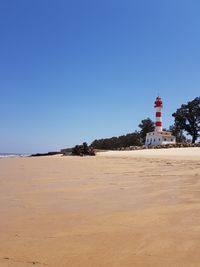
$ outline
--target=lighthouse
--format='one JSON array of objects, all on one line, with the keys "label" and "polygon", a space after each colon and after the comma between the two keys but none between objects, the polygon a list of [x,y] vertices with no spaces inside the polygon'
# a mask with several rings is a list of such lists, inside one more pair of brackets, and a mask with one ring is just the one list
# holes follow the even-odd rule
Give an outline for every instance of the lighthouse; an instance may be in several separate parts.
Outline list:
[{"label": "lighthouse", "polygon": [[175,136],[173,136],[171,132],[167,131],[163,131],[162,124],[162,116],[163,102],[160,96],[158,96],[155,101],[154,103],[155,113],[156,113],[155,130],[152,132],[147,133],[146,137],[145,146],[150,147],[150,146],[163,145],[170,144],[174,144],[176,143],[176,139]]},{"label": "lighthouse", "polygon": [[154,107],[155,107],[156,111],[156,122],[155,124],[157,133],[158,132],[162,132],[162,112],[163,104],[162,99],[158,96],[156,99]]}]

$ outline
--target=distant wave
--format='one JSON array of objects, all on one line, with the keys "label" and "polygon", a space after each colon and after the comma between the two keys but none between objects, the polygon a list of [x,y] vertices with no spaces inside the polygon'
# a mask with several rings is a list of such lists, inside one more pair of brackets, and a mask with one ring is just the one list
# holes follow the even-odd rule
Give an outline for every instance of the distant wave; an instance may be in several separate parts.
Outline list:
[{"label": "distant wave", "polygon": [[0,158],[11,158],[22,157],[26,157],[30,155],[26,154],[21,154],[7,153],[0,153]]}]

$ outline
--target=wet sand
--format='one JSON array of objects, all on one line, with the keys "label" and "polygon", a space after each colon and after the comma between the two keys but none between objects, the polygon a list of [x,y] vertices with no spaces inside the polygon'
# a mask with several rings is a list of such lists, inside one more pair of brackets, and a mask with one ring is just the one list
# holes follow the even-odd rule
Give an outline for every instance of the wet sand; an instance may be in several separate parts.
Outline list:
[{"label": "wet sand", "polygon": [[96,157],[53,157],[6,159],[0,159],[0,266],[22,267],[27,266],[74,267],[164,267],[179,266],[183,267],[200,266],[200,149],[177,149],[157,152],[153,151],[135,152],[109,152],[101,153]]}]

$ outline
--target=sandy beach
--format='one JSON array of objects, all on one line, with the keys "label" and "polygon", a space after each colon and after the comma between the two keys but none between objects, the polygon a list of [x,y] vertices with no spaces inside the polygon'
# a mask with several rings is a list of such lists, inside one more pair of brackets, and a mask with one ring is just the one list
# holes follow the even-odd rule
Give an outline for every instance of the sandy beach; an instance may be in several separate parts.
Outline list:
[{"label": "sandy beach", "polygon": [[0,267],[24,267],[34,266],[64,267],[169,267],[178,266],[185,267],[200,266],[200,148],[171,149],[118,152],[106,152],[100,153],[95,157],[64,157],[60,156],[29,158],[0,159]]}]

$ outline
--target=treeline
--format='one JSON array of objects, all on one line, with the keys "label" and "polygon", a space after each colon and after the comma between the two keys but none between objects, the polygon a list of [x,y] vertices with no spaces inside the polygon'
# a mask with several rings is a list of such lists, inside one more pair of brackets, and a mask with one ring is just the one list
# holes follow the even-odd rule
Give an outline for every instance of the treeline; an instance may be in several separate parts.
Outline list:
[{"label": "treeline", "polygon": [[[181,107],[177,109],[178,110],[171,115],[174,117],[174,124],[168,128],[176,138],[177,142],[180,143],[186,142],[189,140],[185,137],[188,135],[192,137],[191,142],[195,143],[200,135],[200,97],[198,97],[191,101],[186,104],[181,105]],[[94,140],[91,144],[92,148],[99,149],[110,150],[133,146],[140,146],[144,145],[145,141],[146,133],[154,131],[155,127],[154,122],[149,118],[146,119],[142,120],[138,126],[140,130],[138,131],[117,137],[113,137],[109,138]]]},{"label": "treeline", "polygon": [[142,145],[140,133],[136,131],[133,133],[129,133],[131,134],[124,135],[117,137],[107,138],[103,139],[95,140],[92,142],[91,146],[96,149],[111,150],[125,147],[136,146],[140,146]]}]

